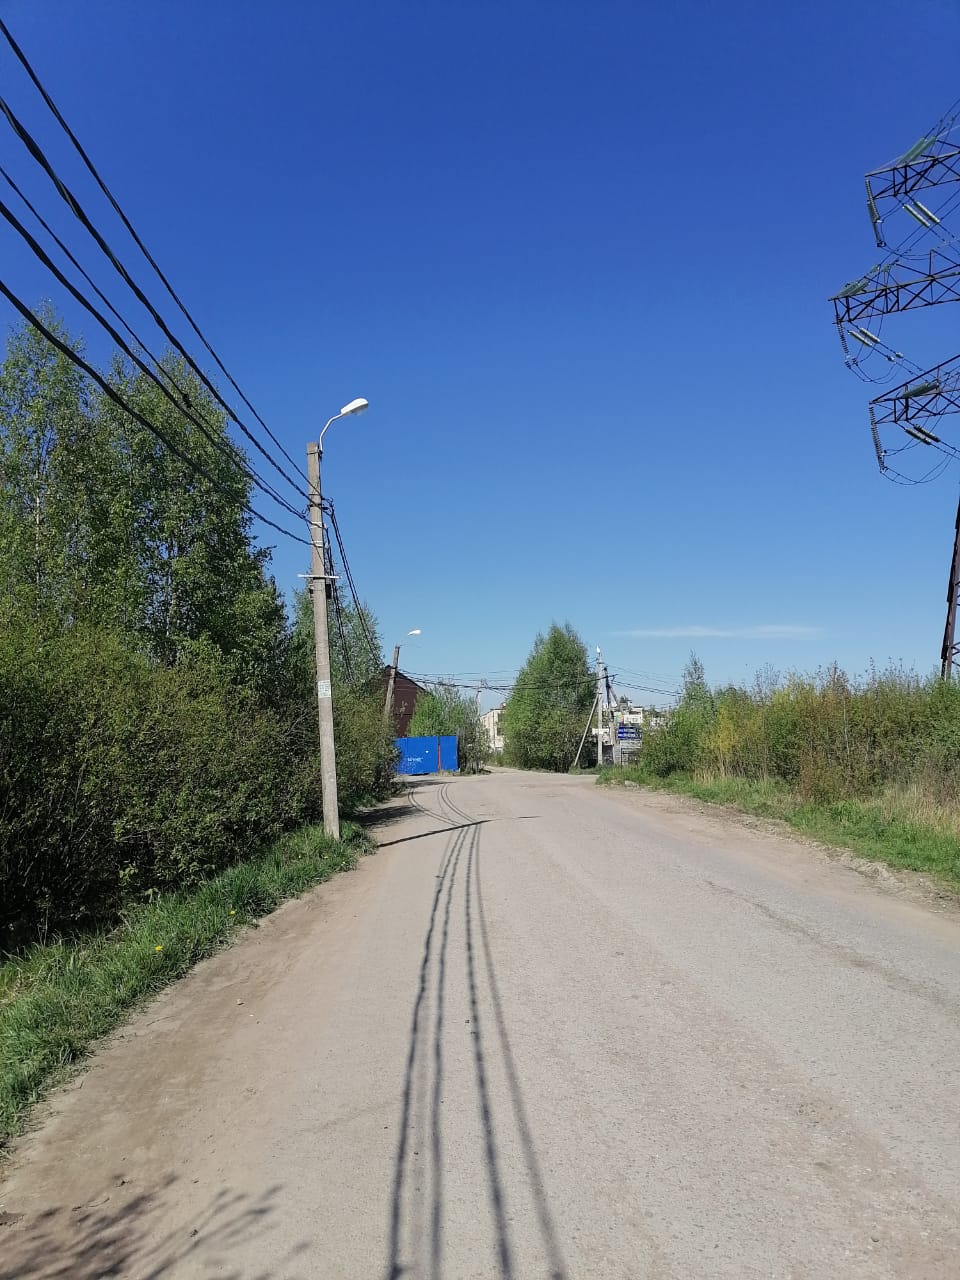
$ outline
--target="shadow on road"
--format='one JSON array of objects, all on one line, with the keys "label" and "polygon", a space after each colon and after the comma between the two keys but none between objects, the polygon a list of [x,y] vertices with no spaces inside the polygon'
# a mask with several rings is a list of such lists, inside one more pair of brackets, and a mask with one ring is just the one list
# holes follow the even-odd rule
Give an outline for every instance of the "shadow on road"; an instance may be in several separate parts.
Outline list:
[{"label": "shadow on road", "polygon": [[496,976],[482,896],[480,846],[478,840],[475,857],[474,878],[476,892],[477,912],[486,970],[500,1048],[507,1077],[514,1116],[524,1155],[525,1164],[549,1266],[550,1280],[565,1280],[565,1266],[557,1232],[552,1217],[520,1083],[505,1021],[501,996]]},{"label": "shadow on road", "polygon": [[483,819],[478,821],[452,826],[448,825],[438,829],[398,838],[393,840],[379,842],[378,848],[383,848],[427,838],[434,835],[448,834],[452,831],[475,827],[491,820]]},{"label": "shadow on road", "polygon": [[17,1220],[0,1228],[0,1277],[4,1280],[100,1280],[105,1277],[165,1280],[179,1273],[179,1267],[202,1260],[204,1267],[223,1280],[268,1280],[282,1275],[287,1280],[311,1275],[307,1262],[299,1273],[295,1261],[311,1248],[307,1239],[289,1248],[278,1245],[270,1270],[253,1271],[241,1263],[246,1245],[273,1229],[271,1221],[283,1187],[275,1184],[256,1196],[222,1187],[205,1206],[199,1205],[191,1222],[172,1230],[167,1225],[172,1191],[178,1180],[170,1174],[148,1191],[123,1199],[119,1175],[113,1182],[118,1192],[90,1205],[54,1207],[34,1216],[7,1215]]},{"label": "shadow on road", "polygon": [[404,794],[400,801],[395,800],[362,809],[357,815],[358,820],[366,827],[383,827],[392,825],[401,820],[410,816],[417,810],[412,798],[409,794]]},{"label": "shadow on road", "polygon": [[[421,1033],[421,1014],[427,998],[434,933],[445,884],[448,889],[447,909],[444,914],[444,950],[454,880],[467,828],[460,828],[446,851],[437,882],[422,953],[417,992],[413,1009],[402,1097],[398,1145],[395,1160],[389,1236],[389,1257],[386,1274],[392,1280],[403,1275],[405,1269],[400,1261],[402,1216],[408,1154],[412,1133],[415,1077]],[[442,1205],[442,1188],[434,1186],[434,1203]],[[442,998],[438,1002],[439,1014],[442,1018]],[[442,1208],[434,1213],[434,1219],[442,1215]],[[445,978],[445,967],[440,967],[440,976]],[[435,1027],[435,1038],[440,1038]]]},{"label": "shadow on road", "polygon": [[[466,861],[463,875],[464,943],[473,1064],[482,1146],[476,1157],[483,1164],[493,1234],[496,1274],[506,1280],[519,1280],[510,1235],[510,1223],[517,1218],[508,1208],[496,1128],[512,1120],[518,1135],[544,1256],[544,1272],[552,1280],[567,1280],[563,1256],[552,1217],[507,1028],[482,897],[481,874],[481,820],[474,820],[451,800],[448,783],[441,783],[436,793],[440,813],[430,811],[414,797],[414,805],[424,813],[447,824],[449,839],[438,875],[421,958],[406,1061],[391,1202],[386,1280],[417,1274],[439,1280],[443,1277],[445,1163],[442,1125],[444,1070],[444,1027],[451,914],[460,865]],[[500,1056],[510,1099],[510,1115],[497,1117],[489,1077],[491,1047],[485,1040],[481,1011],[481,985],[485,977],[494,1016],[494,1050]],[[428,1111],[429,1180],[416,1176],[414,1139]],[[431,987],[435,992],[431,1052],[423,1046]],[[462,1150],[455,1153],[459,1163],[465,1158]],[[427,1109],[427,1076],[431,1076]]]}]

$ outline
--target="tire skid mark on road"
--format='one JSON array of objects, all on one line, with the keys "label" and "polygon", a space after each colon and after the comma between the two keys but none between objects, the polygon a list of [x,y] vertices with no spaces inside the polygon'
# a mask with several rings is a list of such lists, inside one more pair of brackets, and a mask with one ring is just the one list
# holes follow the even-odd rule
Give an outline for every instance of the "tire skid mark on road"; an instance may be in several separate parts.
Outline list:
[{"label": "tire skid mark on road", "polygon": [[[504,1123],[515,1126],[525,1174],[522,1185],[531,1200],[542,1244],[543,1266],[536,1272],[553,1280],[568,1280],[561,1249],[549,1205],[507,1029],[482,893],[481,878],[481,837],[484,820],[472,817],[453,800],[449,782],[437,789],[437,813],[414,798],[415,806],[426,816],[450,825],[449,842],[443,855],[425,939],[412,1018],[396,1157],[385,1280],[415,1275],[440,1280],[444,1275],[444,1173],[470,1157],[460,1149],[445,1156],[442,1122],[446,1062],[448,964],[454,898],[463,895],[464,958],[471,1047],[469,1053],[476,1099],[493,1250],[489,1274],[505,1280],[519,1280],[522,1271],[509,1233],[518,1209],[508,1209],[506,1170],[500,1144]],[[502,1067],[510,1102],[506,1121],[498,1114],[491,1070]],[[495,1060],[484,1037],[482,1005],[486,998],[493,1013]],[[426,1006],[432,996],[434,1003],[431,1019],[432,1047],[422,1045]],[[428,1155],[428,1169],[417,1162],[422,1151]],[[458,870],[465,860],[465,868],[458,887]]]},{"label": "tire skid mark on road", "polygon": [[439,794],[439,801],[442,808],[446,808],[449,813],[453,815],[453,821],[460,821],[470,823],[475,821],[474,817],[466,812],[453,802],[450,795],[451,787],[449,783],[444,783],[441,788]]},{"label": "tire skid mark on road", "polygon": [[[466,825],[471,826],[481,821],[463,811],[449,801],[449,784],[442,783],[437,794],[438,805],[441,811],[437,812],[427,806],[413,792],[410,797],[411,803],[425,816],[445,824],[452,829]],[[442,812],[445,807],[449,812]]]},{"label": "tire skid mark on road", "polygon": [[504,1189],[499,1163],[493,1121],[493,1115],[484,1056],[473,941],[473,924],[471,908],[471,886],[473,866],[480,834],[476,827],[470,837],[468,845],[465,893],[465,919],[467,975],[472,1025],[473,1055],[484,1143],[489,1196],[495,1222],[497,1258],[500,1276],[507,1280],[512,1280],[514,1274],[508,1228]]},{"label": "tire skid mark on road", "polygon": [[430,1134],[432,1166],[431,1253],[431,1276],[436,1280],[440,1280],[442,1261],[443,1201],[443,1153],[440,1117],[443,1093],[443,1028],[444,1022],[446,961],[453,893],[458,865],[467,833],[463,830],[457,837],[460,841],[452,871],[448,881],[438,964],[437,989],[434,1025],[434,1073],[431,1106]]},{"label": "tire skid mark on road", "polygon": [[442,813],[437,813],[426,806],[419,798],[415,792],[411,792],[409,798],[411,805],[426,817],[428,817],[436,821],[443,822],[451,826],[456,824],[451,822],[451,820]]},{"label": "tire skid mark on road", "polygon": [[453,881],[467,832],[461,830],[454,837],[445,854],[438,877],[426,934],[419,973],[419,980],[411,1021],[410,1038],[406,1064],[400,1126],[395,1165],[389,1239],[389,1256],[386,1273],[389,1280],[400,1277],[406,1269],[400,1262],[403,1201],[410,1142],[415,1081],[419,1054],[421,1012],[427,999],[434,932],[443,891],[449,876],[448,897],[452,895]]},{"label": "tire skid mark on road", "polygon": [[487,920],[482,896],[480,845],[479,839],[476,848],[474,879],[479,929],[495,1024],[508,1083],[512,1109],[521,1144],[531,1192],[548,1262],[550,1280],[566,1280],[565,1264],[556,1229],[549,1206],[543,1177],[525,1105],[504,1015],[503,1005],[494,967]]}]

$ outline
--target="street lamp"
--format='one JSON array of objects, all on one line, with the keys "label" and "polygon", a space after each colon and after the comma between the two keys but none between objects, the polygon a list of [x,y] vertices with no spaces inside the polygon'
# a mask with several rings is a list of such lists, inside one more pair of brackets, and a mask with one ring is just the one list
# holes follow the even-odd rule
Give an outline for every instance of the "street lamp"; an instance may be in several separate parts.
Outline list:
[{"label": "street lamp", "polygon": [[[383,715],[383,722],[385,726],[389,725],[392,714],[395,682],[398,668],[399,654],[401,646],[399,642],[395,646],[392,665],[390,671],[385,699]],[[420,636],[422,632],[420,627],[407,632],[407,636]]]},{"label": "street lamp", "polygon": [[318,447],[322,455],[322,448],[323,436],[332,423],[344,417],[361,413],[365,411],[369,406],[368,400],[362,398],[356,398],[343,407],[339,412],[331,417],[326,423],[319,436]]},{"label": "street lamp", "polygon": [[307,449],[310,527],[311,537],[311,589],[314,617],[319,732],[320,738],[322,804],[325,833],[339,840],[340,830],[336,770],[326,592],[327,577],[325,561],[320,468],[323,437],[332,423],[341,418],[362,412],[369,406],[366,399],[358,398],[351,401],[327,421],[316,443],[309,443]]}]

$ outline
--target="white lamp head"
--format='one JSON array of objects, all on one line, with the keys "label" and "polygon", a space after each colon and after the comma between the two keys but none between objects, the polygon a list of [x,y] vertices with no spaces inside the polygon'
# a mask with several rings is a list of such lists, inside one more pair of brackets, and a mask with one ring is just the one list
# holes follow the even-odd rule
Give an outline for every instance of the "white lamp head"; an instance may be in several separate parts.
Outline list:
[{"label": "white lamp head", "polygon": [[421,629],[417,628],[407,632],[407,636],[418,636],[422,634]]},{"label": "white lamp head", "polygon": [[361,398],[356,398],[343,407],[340,411],[340,416],[346,416],[363,412],[369,407],[367,399]]}]

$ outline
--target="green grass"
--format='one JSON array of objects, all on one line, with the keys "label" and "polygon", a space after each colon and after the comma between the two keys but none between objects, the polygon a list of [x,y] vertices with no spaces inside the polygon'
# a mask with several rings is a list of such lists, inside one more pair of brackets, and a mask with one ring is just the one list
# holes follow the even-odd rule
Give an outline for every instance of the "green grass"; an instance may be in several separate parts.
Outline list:
[{"label": "green grass", "polygon": [[346,823],[341,843],[329,839],[318,826],[286,835],[258,857],[235,865],[192,891],[164,896],[131,911],[113,931],[74,940],[51,942],[0,963],[0,1147],[21,1128],[27,1109],[81,1059],[93,1041],[118,1025],[129,1012],[202,959],[228,943],[240,928],[340,871],[354,866],[358,855],[373,847],[356,825]]},{"label": "green grass", "polygon": [[806,836],[896,867],[930,874],[953,888],[960,888],[960,845],[956,812],[936,806],[914,790],[890,787],[880,797],[817,803],[801,798],[784,783],[771,779],[756,781],[734,777],[700,778],[680,773],[663,779],[632,769],[607,769],[597,778],[600,785],[621,785],[628,781],[644,787],[686,795],[761,817],[779,820]]}]

